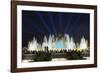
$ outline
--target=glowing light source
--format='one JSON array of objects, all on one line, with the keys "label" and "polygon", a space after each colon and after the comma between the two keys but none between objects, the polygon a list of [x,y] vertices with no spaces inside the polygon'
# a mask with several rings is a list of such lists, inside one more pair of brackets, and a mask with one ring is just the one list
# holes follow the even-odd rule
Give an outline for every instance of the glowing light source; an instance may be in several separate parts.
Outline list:
[{"label": "glowing light source", "polygon": [[56,48],[60,49],[63,48],[64,48],[64,44],[62,40],[58,40],[56,43]]},{"label": "glowing light source", "polygon": [[63,38],[62,36],[62,39],[56,40],[58,38],[53,36],[55,35],[49,35],[49,36],[48,40],[46,36],[44,36],[44,39],[41,46],[39,43],[38,44],[36,39],[34,36],[32,41],[28,43],[28,50],[31,51],[37,50],[35,51],[40,50],[46,50],[43,48],[48,47],[48,50],[60,50],[64,49],[69,50],[83,50],[88,49],[88,44],[87,40],[83,37],[81,38],[80,43],[76,42],[78,43],[75,43],[73,38],[72,37],[70,38],[68,34],[65,34]]},{"label": "glowing light source", "polygon": [[80,49],[87,49],[88,48],[88,44],[87,39],[86,41],[84,37],[82,37],[80,44]]},{"label": "glowing light source", "polygon": [[31,42],[29,42],[28,46],[28,50],[31,51],[33,51],[37,49],[37,46],[38,44],[35,38],[35,36]]}]

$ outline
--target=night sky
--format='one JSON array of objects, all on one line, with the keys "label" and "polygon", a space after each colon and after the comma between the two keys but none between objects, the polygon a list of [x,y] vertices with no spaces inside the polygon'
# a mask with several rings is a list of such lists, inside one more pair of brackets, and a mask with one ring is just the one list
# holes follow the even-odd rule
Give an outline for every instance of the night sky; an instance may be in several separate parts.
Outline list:
[{"label": "night sky", "polygon": [[79,42],[83,35],[88,41],[89,43],[90,31],[90,15],[87,13],[76,13],[60,12],[48,12],[44,11],[46,12],[42,11],[31,11],[23,10],[22,13],[22,47],[24,47],[28,45],[28,42],[32,40],[34,35],[35,37],[40,44],[43,40],[44,35],[48,36],[47,37],[51,34],[52,36],[52,34],[56,36],[59,33],[65,34],[65,33],[69,34],[70,37],[73,37],[76,42]]}]

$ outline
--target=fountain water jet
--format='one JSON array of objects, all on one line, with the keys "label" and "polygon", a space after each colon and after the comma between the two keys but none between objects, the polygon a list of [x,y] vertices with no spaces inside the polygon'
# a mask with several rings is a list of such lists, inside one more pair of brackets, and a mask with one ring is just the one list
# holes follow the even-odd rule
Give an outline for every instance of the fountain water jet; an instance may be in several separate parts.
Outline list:
[{"label": "fountain water jet", "polygon": [[[44,36],[44,39],[41,46],[39,43],[38,44],[36,39],[34,36],[32,41],[28,43],[28,49],[29,51],[42,50],[46,50],[43,48],[48,47],[48,50],[60,50],[64,49],[69,50],[73,50],[77,49],[81,50],[88,49],[88,44],[87,40],[83,37],[81,38],[80,43],[78,42],[75,43],[73,38],[71,36],[70,38],[68,34],[65,34],[63,38],[64,39],[62,39],[56,40],[56,38],[58,38],[53,35],[49,35],[48,40],[46,36]],[[57,46],[56,43],[60,41],[59,40],[61,40],[61,42],[62,42],[64,46],[60,49],[59,47],[59,49],[55,46]],[[59,46],[61,46],[60,43]]]}]

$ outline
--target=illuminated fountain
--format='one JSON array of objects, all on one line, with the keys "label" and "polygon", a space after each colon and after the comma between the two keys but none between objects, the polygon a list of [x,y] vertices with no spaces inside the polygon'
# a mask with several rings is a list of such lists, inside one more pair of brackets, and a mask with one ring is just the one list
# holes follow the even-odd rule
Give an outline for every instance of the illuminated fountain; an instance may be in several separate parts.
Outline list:
[{"label": "illuminated fountain", "polygon": [[66,42],[66,50],[74,50],[76,47],[74,40],[71,36],[71,39],[68,34],[65,34],[66,40],[65,44]]},{"label": "illuminated fountain", "polygon": [[38,44],[35,38],[35,36],[32,41],[28,43],[28,49],[29,51],[33,51],[37,50],[37,46]]},{"label": "illuminated fountain", "polygon": [[80,43],[80,47],[79,45],[80,49],[85,50],[83,49],[88,49],[88,42],[83,36]]},{"label": "illuminated fountain", "polygon": [[54,36],[49,35],[48,46],[49,50],[53,50],[53,46],[52,48],[53,45],[53,41],[52,43]]},{"label": "illuminated fountain", "polygon": [[[66,60],[67,57],[67,60],[70,60],[70,58],[77,59],[77,58],[80,59],[89,59],[90,54],[89,52],[88,41],[84,38],[86,37],[82,37],[80,40],[80,42],[75,42],[73,37],[71,37],[67,34],[66,34],[61,37],[52,35],[49,35],[49,37],[45,36],[44,35],[43,42],[41,42],[41,44],[36,41],[38,40],[34,37],[33,36],[33,40],[28,43],[28,50],[26,50],[30,53],[26,54],[26,52],[23,57],[24,57],[24,59],[28,60],[26,61],[34,59],[35,61],[34,57],[35,58],[35,55],[40,54],[41,54],[40,56],[40,57],[38,57],[36,56],[38,58],[36,59],[40,58],[41,56],[45,57],[43,56],[48,53],[48,54],[52,54],[52,61],[57,61]],[[66,58],[64,57],[67,56]],[[74,57],[73,55],[74,53]]]},{"label": "illuminated fountain", "polygon": [[44,50],[46,49],[43,49],[49,45],[48,42],[47,37],[45,35],[42,45],[42,49]]},{"label": "illuminated fountain", "polygon": [[62,39],[57,40],[57,39],[58,38],[53,35],[49,35],[49,36],[48,40],[46,36],[45,35],[42,43],[42,45],[39,44],[39,42],[38,44],[36,39],[34,36],[32,41],[28,43],[28,50],[31,51],[37,51],[41,50],[44,51],[45,49],[43,48],[48,47],[48,50],[60,50],[64,49],[69,50],[77,50],[75,49],[80,50],[88,49],[88,44],[87,40],[83,37],[81,39],[79,44],[79,42],[75,43],[73,38],[71,36],[70,38],[68,34],[65,34],[63,38],[62,36]]}]

